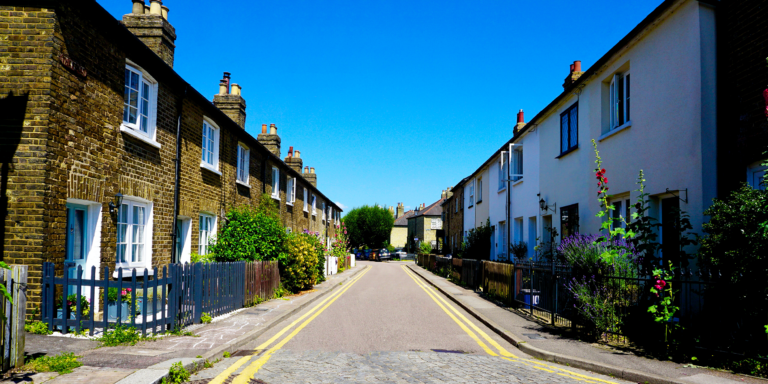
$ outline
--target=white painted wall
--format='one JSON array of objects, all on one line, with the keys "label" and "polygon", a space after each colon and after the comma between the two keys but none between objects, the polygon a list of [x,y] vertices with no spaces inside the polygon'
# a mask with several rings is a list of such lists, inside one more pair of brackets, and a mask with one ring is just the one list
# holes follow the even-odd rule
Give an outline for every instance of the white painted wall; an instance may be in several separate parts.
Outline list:
[{"label": "white painted wall", "polygon": [[[496,260],[500,254],[506,255],[507,251],[502,243],[503,238],[500,232],[500,222],[506,222],[506,202],[507,198],[506,189],[506,181],[501,184],[503,189],[499,190],[499,182],[500,176],[499,172],[500,166],[500,156],[498,153],[491,162],[487,172],[489,181],[487,186],[488,190],[488,208],[491,225],[495,226],[495,231],[493,240],[495,245],[496,253],[491,255],[491,260]],[[502,176],[502,180],[507,178]]]},{"label": "white painted wall", "polygon": [[[579,95],[573,94],[540,122],[537,128],[540,141],[539,161],[540,187],[542,195],[550,204],[556,203],[558,211],[552,222],[562,234],[559,217],[561,207],[579,203],[580,233],[596,233],[601,223],[594,215],[600,210],[593,170],[595,157],[589,140],[597,139],[611,194],[629,194],[633,204],[638,195],[636,181],[640,168],[645,171],[646,191],[655,199],[670,197],[664,190],[688,190],[688,203],[680,202],[680,208],[688,212],[696,232],[701,230],[704,209],[709,206],[715,194],[715,126],[714,13],[712,9],[696,1],[689,0],[670,13],[650,31],[636,39],[629,48],[610,61],[588,81]],[[613,73],[631,69],[631,126],[608,136],[608,85]],[[578,149],[560,158],[560,114],[575,102],[579,102],[579,126]],[[513,189],[513,217],[519,216],[523,206],[532,204],[533,191],[519,192]],[[525,201],[519,201],[519,195],[526,196]]]},{"label": "white painted wall", "polygon": [[[511,183],[510,194],[510,221],[513,225],[510,229],[510,242],[519,240],[514,236],[518,229],[514,227],[520,224],[514,219],[522,219],[522,226],[519,230],[521,234],[520,239],[528,244],[528,256],[532,257],[536,245],[535,240],[541,234],[541,222],[538,196],[540,181],[539,169],[540,157],[540,130],[536,128],[528,131],[514,143],[523,147],[523,178],[516,182]],[[532,216],[536,227],[530,228],[529,221]]]}]

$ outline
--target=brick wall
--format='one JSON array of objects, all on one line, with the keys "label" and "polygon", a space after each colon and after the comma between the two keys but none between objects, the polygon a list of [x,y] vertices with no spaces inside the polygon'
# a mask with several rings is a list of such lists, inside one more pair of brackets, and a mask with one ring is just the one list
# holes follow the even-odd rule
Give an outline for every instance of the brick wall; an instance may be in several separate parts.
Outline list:
[{"label": "brick wall", "polygon": [[[452,188],[453,195],[448,198],[443,206],[443,211],[445,214],[446,219],[443,225],[445,231],[446,241],[446,253],[455,253],[457,248],[461,243],[463,239],[463,210],[461,206],[463,199],[463,194],[464,188],[460,186]],[[455,207],[455,203],[458,199],[460,206],[457,213]]]},{"label": "brick wall", "polygon": [[[192,88],[184,95],[184,83],[163,61],[124,30],[87,10],[95,5],[62,2],[53,9],[21,7],[0,7],[0,105],[20,105],[18,116],[4,114],[1,146],[7,171],[7,200],[0,207],[8,209],[4,222],[3,260],[12,264],[30,264],[29,307],[39,305],[42,262],[56,262],[60,274],[66,255],[66,203],[73,200],[90,204],[91,209],[100,213],[99,240],[94,237],[97,262],[90,256],[94,266],[116,268],[116,216],[110,214],[108,205],[117,193],[152,202],[152,229],[151,266],[160,268],[172,261],[177,117],[181,111],[181,163],[179,201],[179,215],[191,219],[190,235],[192,252],[196,251],[199,243],[199,214],[204,211],[216,215],[220,226],[227,209],[240,204],[257,205],[262,193],[271,193],[272,165],[281,170],[279,207],[284,225],[298,231],[305,229],[334,236],[336,232],[331,220],[322,222],[322,194],[317,197],[318,216],[303,211],[303,188],[310,184],[299,175],[295,206],[286,205],[286,174],[294,171],[274,156],[228,117]],[[156,138],[159,148],[121,131],[126,60],[133,62],[151,74],[158,83]],[[201,167],[203,122],[206,117],[220,128],[219,153],[219,174]],[[236,183],[237,145],[240,141],[250,147],[249,188]]]}]

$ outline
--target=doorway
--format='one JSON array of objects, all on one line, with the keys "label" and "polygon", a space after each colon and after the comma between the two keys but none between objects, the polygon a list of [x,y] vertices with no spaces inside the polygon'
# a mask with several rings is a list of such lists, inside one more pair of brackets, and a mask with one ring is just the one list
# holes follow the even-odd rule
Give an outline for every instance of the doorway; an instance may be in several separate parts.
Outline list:
[{"label": "doorway", "polygon": [[[84,274],[85,271],[88,249],[88,206],[84,205],[68,203],[66,206],[67,213],[66,238],[66,255],[64,267],[68,269],[68,278],[73,279],[77,279],[77,266],[81,267]],[[75,286],[68,286],[68,294],[75,293]]]}]

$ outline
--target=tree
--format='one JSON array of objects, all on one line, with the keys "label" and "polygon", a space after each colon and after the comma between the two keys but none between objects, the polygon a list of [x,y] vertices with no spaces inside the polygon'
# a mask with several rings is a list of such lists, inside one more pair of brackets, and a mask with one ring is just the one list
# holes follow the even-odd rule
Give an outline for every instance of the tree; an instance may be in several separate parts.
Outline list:
[{"label": "tree", "polygon": [[271,199],[262,199],[261,203],[257,209],[247,204],[233,208],[227,213],[225,222],[213,243],[211,250],[214,255],[213,260],[221,262],[267,260],[277,260],[283,265],[286,260],[285,244],[286,236],[285,229],[279,219],[272,204]]},{"label": "tree", "polygon": [[365,206],[355,208],[346,214],[344,218],[344,222],[349,233],[349,242],[350,246],[355,248],[365,246],[372,248],[380,248],[385,242],[389,240],[394,223],[394,218],[388,210],[377,206]]}]

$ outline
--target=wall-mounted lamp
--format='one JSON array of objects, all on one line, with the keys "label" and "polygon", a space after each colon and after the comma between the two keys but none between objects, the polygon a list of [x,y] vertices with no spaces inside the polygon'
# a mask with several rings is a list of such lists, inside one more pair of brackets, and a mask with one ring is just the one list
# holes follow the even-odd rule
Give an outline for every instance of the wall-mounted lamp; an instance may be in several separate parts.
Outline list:
[{"label": "wall-mounted lamp", "polygon": [[115,198],[114,202],[109,202],[110,215],[111,214],[115,214],[118,212],[119,208],[122,204],[123,199],[123,195],[122,194],[118,192],[115,196]]},{"label": "wall-mounted lamp", "polygon": [[551,204],[552,209],[543,198],[541,198],[540,194],[537,194],[538,197],[540,197],[539,203],[540,207],[541,210],[546,212],[550,210],[554,213],[556,213],[556,203],[552,205]]}]

